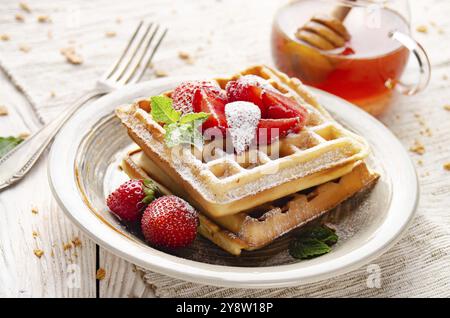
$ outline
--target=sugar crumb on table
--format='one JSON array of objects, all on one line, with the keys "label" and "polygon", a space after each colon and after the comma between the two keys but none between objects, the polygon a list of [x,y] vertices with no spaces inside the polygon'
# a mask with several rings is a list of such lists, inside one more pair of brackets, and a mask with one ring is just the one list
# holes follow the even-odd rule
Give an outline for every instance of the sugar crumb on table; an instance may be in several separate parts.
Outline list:
[{"label": "sugar crumb on table", "polygon": [[110,38],[113,37],[114,37],[118,34],[114,31],[106,31],[105,34],[106,37]]},{"label": "sugar crumb on table", "polygon": [[37,17],[37,21],[40,23],[50,23],[51,21],[51,20],[50,16],[46,15],[40,15]]},{"label": "sugar crumb on table", "polygon": [[9,114],[8,109],[7,110],[6,106],[0,105],[0,116],[5,116]]},{"label": "sugar crumb on table", "polygon": [[72,239],[72,244],[76,247],[81,247],[82,245],[82,244],[81,240],[77,237],[76,237]]},{"label": "sugar crumb on table", "polygon": [[73,247],[71,242],[67,242],[69,243],[64,243],[63,246],[63,250],[66,251],[72,249],[72,247]]},{"label": "sugar crumb on table", "polygon": [[44,255],[44,251],[40,249],[34,249],[33,253],[34,253],[36,257],[40,258]]},{"label": "sugar crumb on table", "polygon": [[30,135],[30,133],[28,132],[23,132],[19,133],[18,137],[23,138],[21,139],[25,139],[29,137]]},{"label": "sugar crumb on table", "polygon": [[79,65],[83,63],[83,61],[82,57],[78,54],[77,53],[74,47],[68,47],[60,49],[60,53],[67,59],[65,60],[71,64],[78,65]]},{"label": "sugar crumb on table", "polygon": [[420,25],[416,27],[416,31],[422,33],[428,33],[428,27],[425,25]]},{"label": "sugar crumb on table", "polygon": [[0,34],[0,40],[4,41],[8,41],[10,40],[10,36],[7,34]]},{"label": "sugar crumb on table", "polygon": [[39,212],[37,207],[33,207],[32,206],[31,211],[33,214],[38,214]]},{"label": "sugar crumb on table", "polygon": [[31,51],[31,47],[25,44],[20,44],[19,46],[19,50],[25,53],[27,53]]},{"label": "sugar crumb on table", "polygon": [[104,279],[106,275],[106,273],[105,269],[101,268],[97,268],[99,269],[96,272],[96,279],[100,281]]},{"label": "sugar crumb on table", "polygon": [[15,15],[15,20],[19,22],[24,22],[25,20],[24,16],[23,15],[18,13],[18,14]]},{"label": "sugar crumb on table", "polygon": [[20,2],[19,4],[19,8],[28,13],[31,13],[31,9],[29,5],[28,4],[24,2]]},{"label": "sugar crumb on table", "polygon": [[33,238],[37,238],[39,235],[40,234],[36,231],[32,231],[32,236]]},{"label": "sugar crumb on table", "polygon": [[420,155],[423,155],[425,152],[425,148],[423,144],[418,140],[415,140],[414,144],[409,148],[410,151]]},{"label": "sugar crumb on table", "polygon": [[450,161],[448,162],[447,162],[443,164],[443,168],[448,171],[450,171]]},{"label": "sugar crumb on table", "polygon": [[443,106],[444,110],[449,111],[450,111],[450,104],[447,104]]},{"label": "sugar crumb on table", "polygon": [[167,77],[168,75],[168,73],[162,70],[155,70],[155,72],[154,73],[156,77]]}]

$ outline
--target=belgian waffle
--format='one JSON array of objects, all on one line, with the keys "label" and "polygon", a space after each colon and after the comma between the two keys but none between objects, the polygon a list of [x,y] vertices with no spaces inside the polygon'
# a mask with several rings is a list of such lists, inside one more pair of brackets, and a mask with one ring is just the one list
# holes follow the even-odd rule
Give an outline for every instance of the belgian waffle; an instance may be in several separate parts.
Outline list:
[{"label": "belgian waffle", "polygon": [[[208,217],[201,213],[199,233],[223,249],[234,255],[240,255],[242,250],[253,250],[261,248],[286,233],[324,214],[344,201],[360,192],[370,189],[377,181],[378,175],[370,170],[365,163],[359,161],[350,172],[339,178],[312,188],[305,193],[295,193],[277,201],[256,208],[243,213],[218,218]],[[161,190],[166,194],[173,193],[191,201],[192,199],[182,186],[172,180],[139,149],[128,154],[122,163],[123,170],[132,178],[144,179],[151,178],[156,181]]]},{"label": "belgian waffle", "polygon": [[[265,66],[257,66],[247,69],[229,78],[217,78],[217,83],[223,88],[230,81],[244,75],[255,75],[264,78],[277,90],[289,97],[298,100],[308,110],[308,119],[305,126],[299,134],[291,134],[268,146],[250,150],[239,156],[222,151],[223,145],[217,145],[217,141],[207,144],[201,149],[191,146],[179,146],[170,149],[164,142],[165,129],[152,119],[151,115],[139,106],[138,102],[117,108],[116,113],[126,127],[130,136],[142,149],[148,158],[183,188],[206,215],[217,218],[242,212],[308,188],[330,181],[351,172],[357,164],[369,154],[369,148],[364,139],[342,127],[327,113],[307,91],[299,80],[285,75]],[[170,97],[172,92],[164,93]]]}]

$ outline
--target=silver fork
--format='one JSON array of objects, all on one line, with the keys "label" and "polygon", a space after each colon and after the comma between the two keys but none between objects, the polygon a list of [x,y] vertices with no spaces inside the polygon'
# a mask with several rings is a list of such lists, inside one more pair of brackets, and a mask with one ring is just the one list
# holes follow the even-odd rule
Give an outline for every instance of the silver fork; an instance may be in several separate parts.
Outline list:
[{"label": "silver fork", "polygon": [[158,24],[141,21],[138,25],[135,31],[123,52],[117,60],[103,75],[97,82],[95,88],[85,94],[66,110],[61,113],[57,118],[16,147],[0,158],[0,191],[8,187],[22,179],[40,157],[43,152],[51,142],[58,131],[64,124],[76,111],[81,106],[93,98],[101,96],[111,92],[116,89],[125,85],[138,82],[144,74],[167,32],[167,29],[161,28]]}]

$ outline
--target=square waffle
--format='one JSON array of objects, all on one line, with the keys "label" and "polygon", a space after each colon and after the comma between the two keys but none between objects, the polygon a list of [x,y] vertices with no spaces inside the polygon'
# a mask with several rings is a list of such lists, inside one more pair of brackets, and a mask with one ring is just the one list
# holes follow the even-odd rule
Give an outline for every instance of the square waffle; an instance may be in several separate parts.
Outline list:
[{"label": "square waffle", "polygon": [[[378,175],[370,170],[363,161],[359,161],[350,172],[341,177],[309,189],[305,192],[294,193],[282,199],[266,204],[245,212],[218,218],[208,217],[201,213],[199,217],[200,221],[199,233],[223,249],[234,255],[240,255],[242,250],[255,250],[265,246],[284,234],[319,217],[351,197],[370,189],[377,181]],[[140,150],[129,152],[122,162],[122,168],[130,178],[141,179],[153,179],[158,185],[164,194],[172,193],[191,201],[192,199],[182,186],[172,180]]]},{"label": "square waffle", "polygon": [[[342,127],[323,109],[297,78],[291,78],[268,67],[259,65],[249,68],[228,78],[216,78],[217,82],[223,89],[228,82],[244,75],[255,75],[266,79],[275,89],[289,97],[295,99],[308,110],[308,119],[304,128],[298,134],[291,134],[270,145],[247,151],[239,156],[222,151],[223,146],[216,141],[208,143],[201,149],[185,145],[169,148],[164,141],[165,129],[152,119],[147,110],[141,108],[138,102],[117,108],[116,114],[127,129],[130,136],[141,148],[149,159],[171,179],[181,186],[188,193],[192,203],[201,209],[207,216],[217,218],[242,212],[314,186],[333,180],[351,172],[369,153],[369,147],[364,139]],[[173,92],[169,91],[164,94],[170,97]]]}]

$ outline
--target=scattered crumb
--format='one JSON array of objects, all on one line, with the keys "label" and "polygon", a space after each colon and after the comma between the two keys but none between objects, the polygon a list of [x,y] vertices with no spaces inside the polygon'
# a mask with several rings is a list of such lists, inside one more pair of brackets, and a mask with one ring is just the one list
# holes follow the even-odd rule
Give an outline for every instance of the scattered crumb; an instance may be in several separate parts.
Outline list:
[{"label": "scattered crumb", "polygon": [[37,17],[37,21],[40,23],[49,23],[51,22],[51,18],[47,15],[41,15]]},{"label": "scattered crumb", "polygon": [[24,22],[25,19],[23,15],[21,14],[16,14],[15,16],[15,20],[19,22]]},{"label": "scattered crumb", "polygon": [[448,171],[450,171],[450,162],[445,163],[443,164],[443,168]]},{"label": "scattered crumb", "polygon": [[31,8],[24,2],[20,2],[19,4],[19,8],[28,13],[31,13]]},{"label": "scattered crumb", "polygon": [[188,53],[184,51],[179,51],[178,55],[180,59],[186,60],[191,58],[189,53]]},{"label": "scattered crumb", "polygon": [[116,23],[119,24],[123,23],[122,22],[122,18],[121,17],[117,17],[116,19]]},{"label": "scattered crumb", "polygon": [[39,258],[41,258],[43,255],[44,253],[45,252],[39,249],[36,249],[33,251],[35,255]]},{"label": "scattered crumb", "polygon": [[30,133],[28,132],[23,132],[21,133],[17,136],[23,139],[25,139],[29,137],[30,135]]},{"label": "scattered crumb", "polygon": [[417,164],[422,166],[423,164],[423,160],[419,159],[417,162]]},{"label": "scattered crumb", "polygon": [[0,105],[0,116],[4,116],[8,115],[8,108],[7,110],[6,106]]},{"label": "scattered crumb", "polygon": [[6,34],[1,34],[0,36],[0,40],[4,41],[8,41],[10,40],[10,36]]},{"label": "scattered crumb", "polygon": [[39,212],[37,207],[32,207],[31,212],[34,214],[38,214]]},{"label": "scattered crumb", "polygon": [[70,64],[78,65],[83,63],[83,60],[80,55],[77,54],[74,47],[69,47],[65,48],[61,48],[60,52],[66,59]]},{"label": "scattered crumb", "polygon": [[82,245],[82,244],[81,240],[77,237],[76,237],[72,239],[72,244],[76,247],[81,247]]},{"label": "scattered crumb", "polygon": [[154,74],[155,74],[156,77],[164,77],[168,76],[168,73],[164,71],[160,70],[155,70]]},{"label": "scattered crumb", "polygon": [[26,53],[30,52],[31,48],[31,47],[25,44],[21,44],[20,46],[19,44],[19,50],[25,53]]},{"label": "scattered crumb", "polygon": [[443,106],[444,110],[449,111],[450,111],[450,104],[445,105]]},{"label": "scattered crumb", "polygon": [[416,27],[416,31],[422,33],[428,33],[428,29],[426,25],[420,25]]},{"label": "scattered crumb", "polygon": [[416,140],[415,141],[414,145],[409,148],[410,151],[416,153],[420,155],[423,155],[425,152],[425,148],[423,144],[420,141]]},{"label": "scattered crumb", "polygon": [[32,234],[33,238],[35,238],[39,236],[39,233],[37,231],[33,231]]},{"label": "scattered crumb", "polygon": [[50,97],[52,98],[56,97],[56,93],[53,91],[50,92]]},{"label": "scattered crumb", "polygon": [[96,279],[100,281],[104,279],[106,275],[106,273],[105,269],[101,268],[99,268],[96,273]]},{"label": "scattered crumb", "polygon": [[106,37],[112,38],[110,37],[114,37],[118,34],[114,31],[108,31],[106,32],[105,33]]},{"label": "scattered crumb", "polygon": [[433,134],[430,128],[426,127],[428,128],[426,128],[422,130],[420,130],[420,135],[430,137],[434,136],[433,135]]},{"label": "scattered crumb", "polygon": [[68,243],[63,244],[63,250],[66,251],[72,249],[73,246],[72,245],[69,241]]},{"label": "scattered crumb", "polygon": [[189,53],[188,53],[184,51],[180,51],[178,54],[178,57],[183,60],[187,63],[191,65],[194,64],[194,60]]}]

